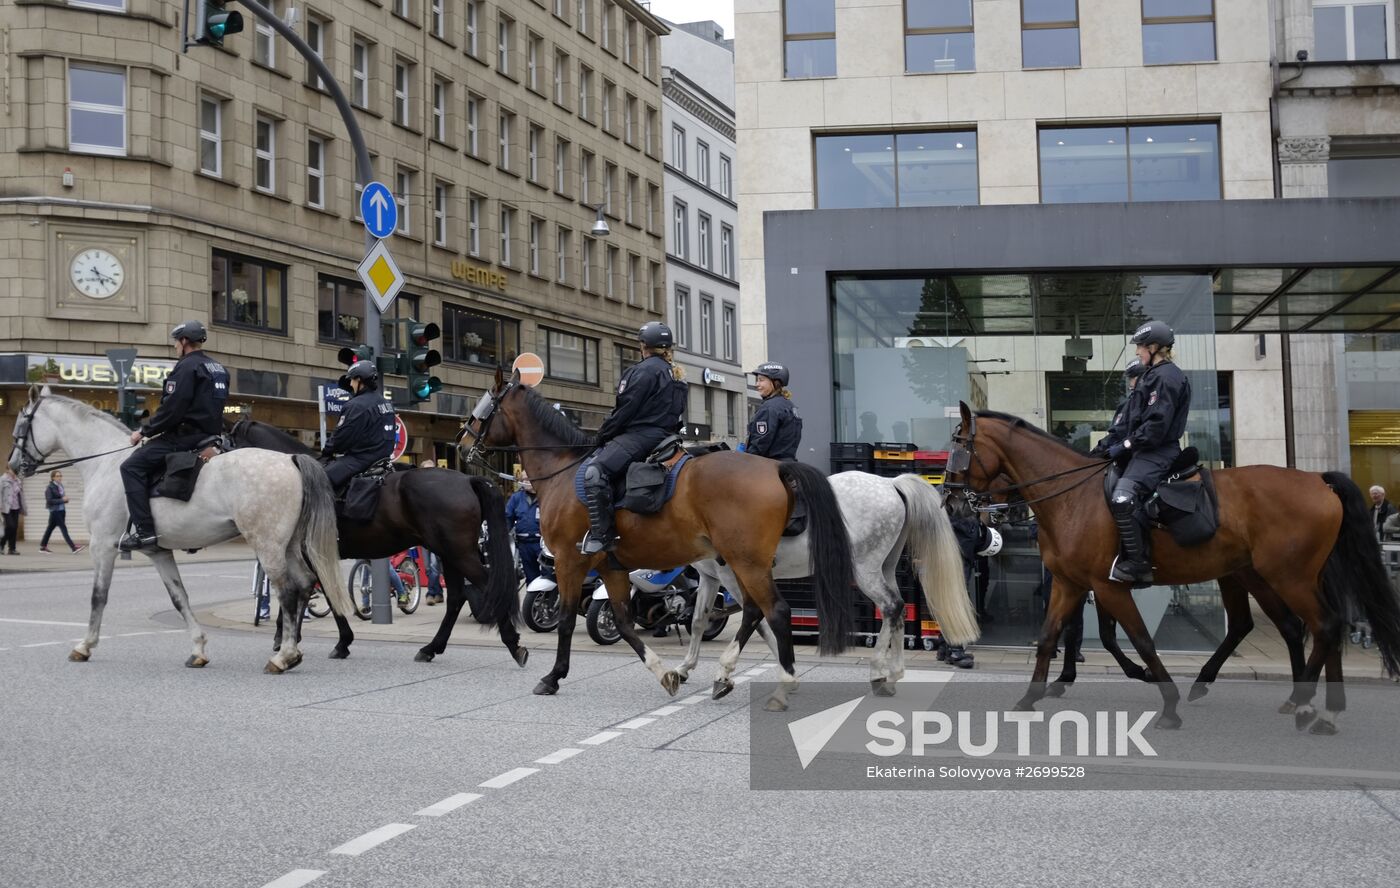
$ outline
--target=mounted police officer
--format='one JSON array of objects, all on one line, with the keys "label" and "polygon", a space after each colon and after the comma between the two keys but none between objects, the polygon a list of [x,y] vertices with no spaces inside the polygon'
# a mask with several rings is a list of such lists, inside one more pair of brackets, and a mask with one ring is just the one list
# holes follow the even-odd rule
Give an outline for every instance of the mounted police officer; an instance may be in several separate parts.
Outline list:
[{"label": "mounted police officer", "polygon": [[1090,455],[1107,459],[1109,449],[1114,445],[1122,442],[1125,437],[1124,421],[1126,417],[1128,401],[1136,387],[1139,379],[1146,372],[1147,366],[1135,356],[1125,367],[1124,373],[1128,390],[1127,396],[1115,407],[1113,419],[1105,436],[1090,450]]},{"label": "mounted police officer", "polygon": [[1173,330],[1161,321],[1149,321],[1138,328],[1131,338],[1138,358],[1147,367],[1126,402],[1122,440],[1106,449],[1107,458],[1114,460],[1126,455],[1129,460],[1111,496],[1110,508],[1119,532],[1121,551],[1111,570],[1111,580],[1139,584],[1151,584],[1152,571],[1146,536],[1135,515],[1139,507],[1164,479],[1181,451],[1179,440],[1186,428],[1191,396],[1190,384],[1183,371],[1172,361]]},{"label": "mounted police officer", "polygon": [[597,440],[601,446],[585,469],[584,490],[590,523],[589,531],[578,547],[583,555],[592,555],[613,550],[616,544],[612,495],[612,479],[625,470],[630,463],[645,457],[664,439],[680,430],[686,413],[687,393],[683,370],[672,362],[674,341],[671,329],[663,323],[653,321],[641,326],[638,336],[643,360],[626,369],[619,382],[615,407],[599,429]]},{"label": "mounted police officer", "polygon": [[780,363],[766,361],[750,374],[756,377],[755,386],[762,399],[748,425],[748,439],[742,449],[749,453],[782,461],[796,461],[802,431],[802,420],[791,400],[791,393],[787,388],[790,377],[788,369]]},{"label": "mounted police officer", "polygon": [[171,453],[192,450],[203,440],[222,431],[223,407],[229,393],[229,375],[226,369],[201,349],[208,332],[199,320],[189,320],[175,327],[171,333],[178,360],[165,380],[160,408],[130,438],[133,446],[146,442],[125,460],[120,469],[132,527],[117,543],[123,552],[157,547],[158,538],[150,505],[150,483],[164,468],[166,456]]},{"label": "mounted police officer", "polygon": [[339,381],[341,387],[352,391],[352,397],[345,405],[337,426],[322,449],[322,458],[331,460],[325,468],[335,490],[342,491],[352,477],[393,454],[396,437],[396,421],[394,407],[380,393],[378,372],[372,362],[361,360],[351,365]]}]

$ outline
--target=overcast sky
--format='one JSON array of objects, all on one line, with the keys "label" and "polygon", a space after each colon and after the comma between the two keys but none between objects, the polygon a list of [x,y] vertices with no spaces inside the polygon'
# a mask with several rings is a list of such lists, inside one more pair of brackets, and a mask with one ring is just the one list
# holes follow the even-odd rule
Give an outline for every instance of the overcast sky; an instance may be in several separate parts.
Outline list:
[{"label": "overcast sky", "polygon": [[734,38],[734,23],[733,0],[652,0],[648,7],[654,14],[676,23],[709,20],[715,20],[724,28],[726,38]]}]

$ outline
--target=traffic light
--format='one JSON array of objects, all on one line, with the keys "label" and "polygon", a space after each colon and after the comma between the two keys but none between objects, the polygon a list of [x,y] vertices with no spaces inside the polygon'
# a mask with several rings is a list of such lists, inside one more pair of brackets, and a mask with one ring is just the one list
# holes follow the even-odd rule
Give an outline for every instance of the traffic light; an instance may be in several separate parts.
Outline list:
[{"label": "traffic light", "polygon": [[195,34],[195,43],[216,46],[222,46],[226,35],[243,32],[243,19],[241,13],[226,11],[226,0],[195,0],[197,7],[197,20]]},{"label": "traffic light", "polygon": [[441,382],[438,377],[430,375],[430,369],[441,363],[441,354],[436,350],[428,348],[429,342],[440,337],[440,327],[434,323],[423,324],[414,322],[409,327],[408,333],[409,345],[406,372],[410,397],[410,403],[415,404],[429,400],[433,394],[441,388]]},{"label": "traffic light", "polygon": [[372,346],[361,344],[354,347],[342,347],[337,354],[340,362],[348,367],[360,361],[374,361],[374,352]]}]

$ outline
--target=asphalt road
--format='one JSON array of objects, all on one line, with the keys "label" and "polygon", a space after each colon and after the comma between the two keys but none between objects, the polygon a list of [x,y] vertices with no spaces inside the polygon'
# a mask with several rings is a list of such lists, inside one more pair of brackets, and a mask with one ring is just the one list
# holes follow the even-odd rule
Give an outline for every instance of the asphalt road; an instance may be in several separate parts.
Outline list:
[{"label": "asphalt road", "polygon": [[[1251,885],[1394,885],[1400,858],[1400,791],[1270,792],[762,792],[749,790],[747,687],[718,702],[703,696],[714,664],[706,664],[674,700],[628,654],[579,654],[557,698],[530,695],[552,656],[552,641],[532,637],[533,658],[522,671],[497,647],[454,647],[430,665],[412,662],[412,646],[360,641],[347,662],[325,660],[329,641],[310,641],[305,662],[286,676],[263,675],[270,633],[211,631],[205,670],[184,669],[189,644],[151,569],[118,572],[100,646],[86,665],[65,659],[86,620],[89,576],[84,573],[4,574],[0,586],[0,886],[266,886],[585,885],[634,886],[783,884],[817,886],[945,883],[950,886]],[[186,572],[198,608],[242,595],[249,572],[243,564],[202,564]],[[864,668],[802,662],[804,679],[865,679]]]}]

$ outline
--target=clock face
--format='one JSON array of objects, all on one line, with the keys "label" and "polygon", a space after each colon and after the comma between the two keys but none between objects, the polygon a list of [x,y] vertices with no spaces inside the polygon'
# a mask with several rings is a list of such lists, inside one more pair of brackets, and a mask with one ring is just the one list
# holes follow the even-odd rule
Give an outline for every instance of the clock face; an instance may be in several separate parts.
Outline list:
[{"label": "clock face", "polygon": [[70,266],[70,276],[73,286],[80,292],[94,299],[106,299],[115,295],[121,288],[124,282],[124,268],[118,257],[105,249],[92,248],[81,251],[73,259]]}]

